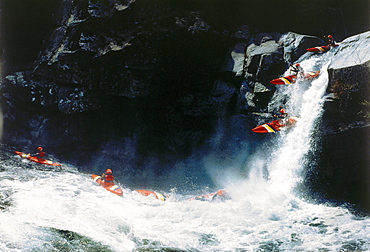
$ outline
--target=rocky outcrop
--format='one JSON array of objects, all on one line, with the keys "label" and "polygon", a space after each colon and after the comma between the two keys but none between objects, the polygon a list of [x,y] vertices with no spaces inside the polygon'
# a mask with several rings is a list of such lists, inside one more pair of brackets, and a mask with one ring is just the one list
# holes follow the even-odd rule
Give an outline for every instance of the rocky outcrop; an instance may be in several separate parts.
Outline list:
[{"label": "rocky outcrop", "polygon": [[294,62],[305,53],[307,48],[325,43],[322,39],[316,37],[294,33],[295,32],[289,32],[284,34],[274,33],[266,33],[253,35],[246,44],[237,43],[231,53],[233,62],[228,64],[235,67],[229,69],[234,72],[236,76],[242,76],[244,80],[241,86],[239,95],[240,99],[238,108],[241,113],[265,110],[268,102],[269,102],[274,92],[276,87],[270,83],[270,80],[278,77]]},{"label": "rocky outcrop", "polygon": [[[46,41],[32,69],[8,75],[3,82],[2,91],[5,110],[4,140],[13,145],[29,146],[42,145],[51,152],[62,155],[64,149],[68,159],[77,160],[81,166],[91,166],[89,156],[97,153],[103,159],[110,159],[113,153],[117,154],[113,163],[126,163],[128,171],[143,167],[156,166],[160,162],[170,166],[176,159],[190,155],[211,135],[220,118],[225,116],[236,102],[236,94],[238,83],[220,70],[231,41],[248,39],[239,34],[250,32],[244,28],[232,31],[223,31],[218,28],[207,12],[175,5],[165,1],[82,1],[63,1],[56,17],[57,26]],[[70,152],[71,148],[76,150],[75,155]]]},{"label": "rocky outcrop", "polygon": [[327,197],[342,202],[350,202],[356,204],[365,211],[370,212],[370,188],[368,184],[370,177],[370,172],[369,168],[370,160],[368,153],[370,149],[370,58],[369,50],[370,40],[370,31],[345,39],[338,48],[328,67],[329,76],[328,97],[324,105],[325,110],[322,119],[320,130],[317,134],[320,136],[320,150],[315,154],[316,160],[315,175],[307,182]]},{"label": "rocky outcrop", "polygon": [[330,127],[332,133],[349,130],[354,128],[370,126],[370,84],[370,54],[368,52],[370,48],[370,32],[366,32],[349,38],[343,41],[332,59],[328,68],[330,79],[328,90],[330,94],[329,99],[326,104],[325,116],[330,118],[327,123],[327,126]]}]

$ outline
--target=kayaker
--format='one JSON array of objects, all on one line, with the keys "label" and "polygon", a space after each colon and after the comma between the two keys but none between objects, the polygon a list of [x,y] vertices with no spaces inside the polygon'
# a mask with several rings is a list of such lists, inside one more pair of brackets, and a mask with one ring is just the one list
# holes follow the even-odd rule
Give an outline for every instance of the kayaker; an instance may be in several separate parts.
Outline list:
[{"label": "kayaker", "polygon": [[104,184],[103,185],[104,187],[114,185],[114,175],[112,173],[112,169],[108,169],[110,168],[106,169],[105,173],[101,174],[103,175],[101,176]]},{"label": "kayaker", "polygon": [[280,115],[274,115],[274,117],[279,118],[284,118],[282,119],[288,118],[288,114],[282,106],[280,106],[279,113],[280,111]]},{"label": "kayaker", "polygon": [[44,152],[42,147],[37,147],[37,151],[39,151],[34,155],[40,159],[44,159],[46,155],[46,153]]},{"label": "kayaker", "polygon": [[212,196],[211,201],[218,200],[222,201],[226,200],[230,200],[231,198],[227,192],[223,189],[222,189],[220,190],[219,190]]},{"label": "kayaker", "polygon": [[281,106],[280,107],[280,111],[279,109],[280,115],[274,115],[274,117],[281,119],[277,121],[275,121],[277,124],[277,126],[281,127],[287,124],[289,120],[289,116],[285,109]]},{"label": "kayaker", "polygon": [[297,63],[293,65],[293,64],[290,65],[291,67],[290,71],[295,73],[296,75],[301,74],[303,74],[303,68],[299,65],[301,64]]},{"label": "kayaker", "polygon": [[335,40],[334,40],[332,35],[330,35],[326,36],[326,37],[328,41],[328,46],[335,46],[336,44]]},{"label": "kayaker", "polygon": [[219,200],[223,201],[224,200],[231,199],[230,197],[225,190],[221,189],[216,192],[204,195],[194,197],[188,200],[210,201]]}]

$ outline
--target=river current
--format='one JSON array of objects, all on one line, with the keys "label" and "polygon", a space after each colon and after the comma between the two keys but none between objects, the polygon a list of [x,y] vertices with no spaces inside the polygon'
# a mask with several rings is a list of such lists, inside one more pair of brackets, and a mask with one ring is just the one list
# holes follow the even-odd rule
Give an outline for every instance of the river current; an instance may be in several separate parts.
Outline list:
[{"label": "river current", "polygon": [[320,70],[322,75],[311,81],[300,79],[292,85],[279,86],[273,100],[269,105],[270,110],[277,109],[283,102],[289,114],[299,117],[298,123],[291,129],[275,134],[272,141],[248,158],[245,170],[250,172],[241,177],[225,168],[223,176],[214,177],[215,183],[226,190],[231,198],[224,200],[205,201],[187,200],[195,195],[179,193],[170,188],[162,193],[167,196],[167,201],[160,201],[151,196],[145,197],[127,188],[123,197],[112,194],[95,184],[90,174],[79,172],[77,167],[62,163],[62,169],[47,167],[27,161],[13,154],[10,147],[5,147],[1,155],[0,166],[0,251],[182,251],[370,251],[370,218],[351,212],[349,207],[311,202],[305,199],[305,190],[300,190],[307,154],[311,149],[316,148],[313,134],[321,115],[328,79],[327,68],[330,58],[330,53],[301,59],[301,65],[306,71]]}]

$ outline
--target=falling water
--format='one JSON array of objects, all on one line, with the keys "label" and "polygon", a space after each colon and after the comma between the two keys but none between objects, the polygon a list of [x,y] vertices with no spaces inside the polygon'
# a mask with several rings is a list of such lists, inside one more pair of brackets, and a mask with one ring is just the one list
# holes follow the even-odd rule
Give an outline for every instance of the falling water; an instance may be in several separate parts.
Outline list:
[{"label": "falling water", "polygon": [[[300,179],[300,170],[304,167],[306,160],[305,158],[310,148],[314,148],[315,139],[312,138],[315,123],[321,115],[324,101],[324,96],[327,86],[328,79],[327,68],[327,63],[321,69],[321,75],[310,83],[306,80],[298,80],[295,84],[290,86],[286,91],[289,92],[289,101],[287,105],[287,110],[292,112],[300,119],[295,126],[289,133],[284,133],[278,141],[281,141],[279,147],[275,152],[269,165],[270,169],[270,179],[282,192],[289,193]],[[306,84],[310,84],[307,90],[302,91],[306,86]],[[305,65],[303,61],[302,65]]]}]

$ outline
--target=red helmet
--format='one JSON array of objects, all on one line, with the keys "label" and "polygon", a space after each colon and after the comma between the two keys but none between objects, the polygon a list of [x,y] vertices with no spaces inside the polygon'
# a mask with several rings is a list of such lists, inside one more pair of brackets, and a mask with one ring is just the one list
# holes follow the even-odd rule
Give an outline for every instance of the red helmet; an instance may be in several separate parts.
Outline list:
[{"label": "red helmet", "polygon": [[332,39],[333,38],[332,35],[328,35],[327,37]]},{"label": "red helmet", "polygon": [[294,65],[298,67],[301,65],[298,63],[296,64]]},{"label": "red helmet", "polygon": [[44,149],[42,147],[38,147],[37,149],[38,151],[42,151]]},{"label": "red helmet", "polygon": [[112,174],[112,170],[110,169],[106,169],[105,173],[108,174]]}]

